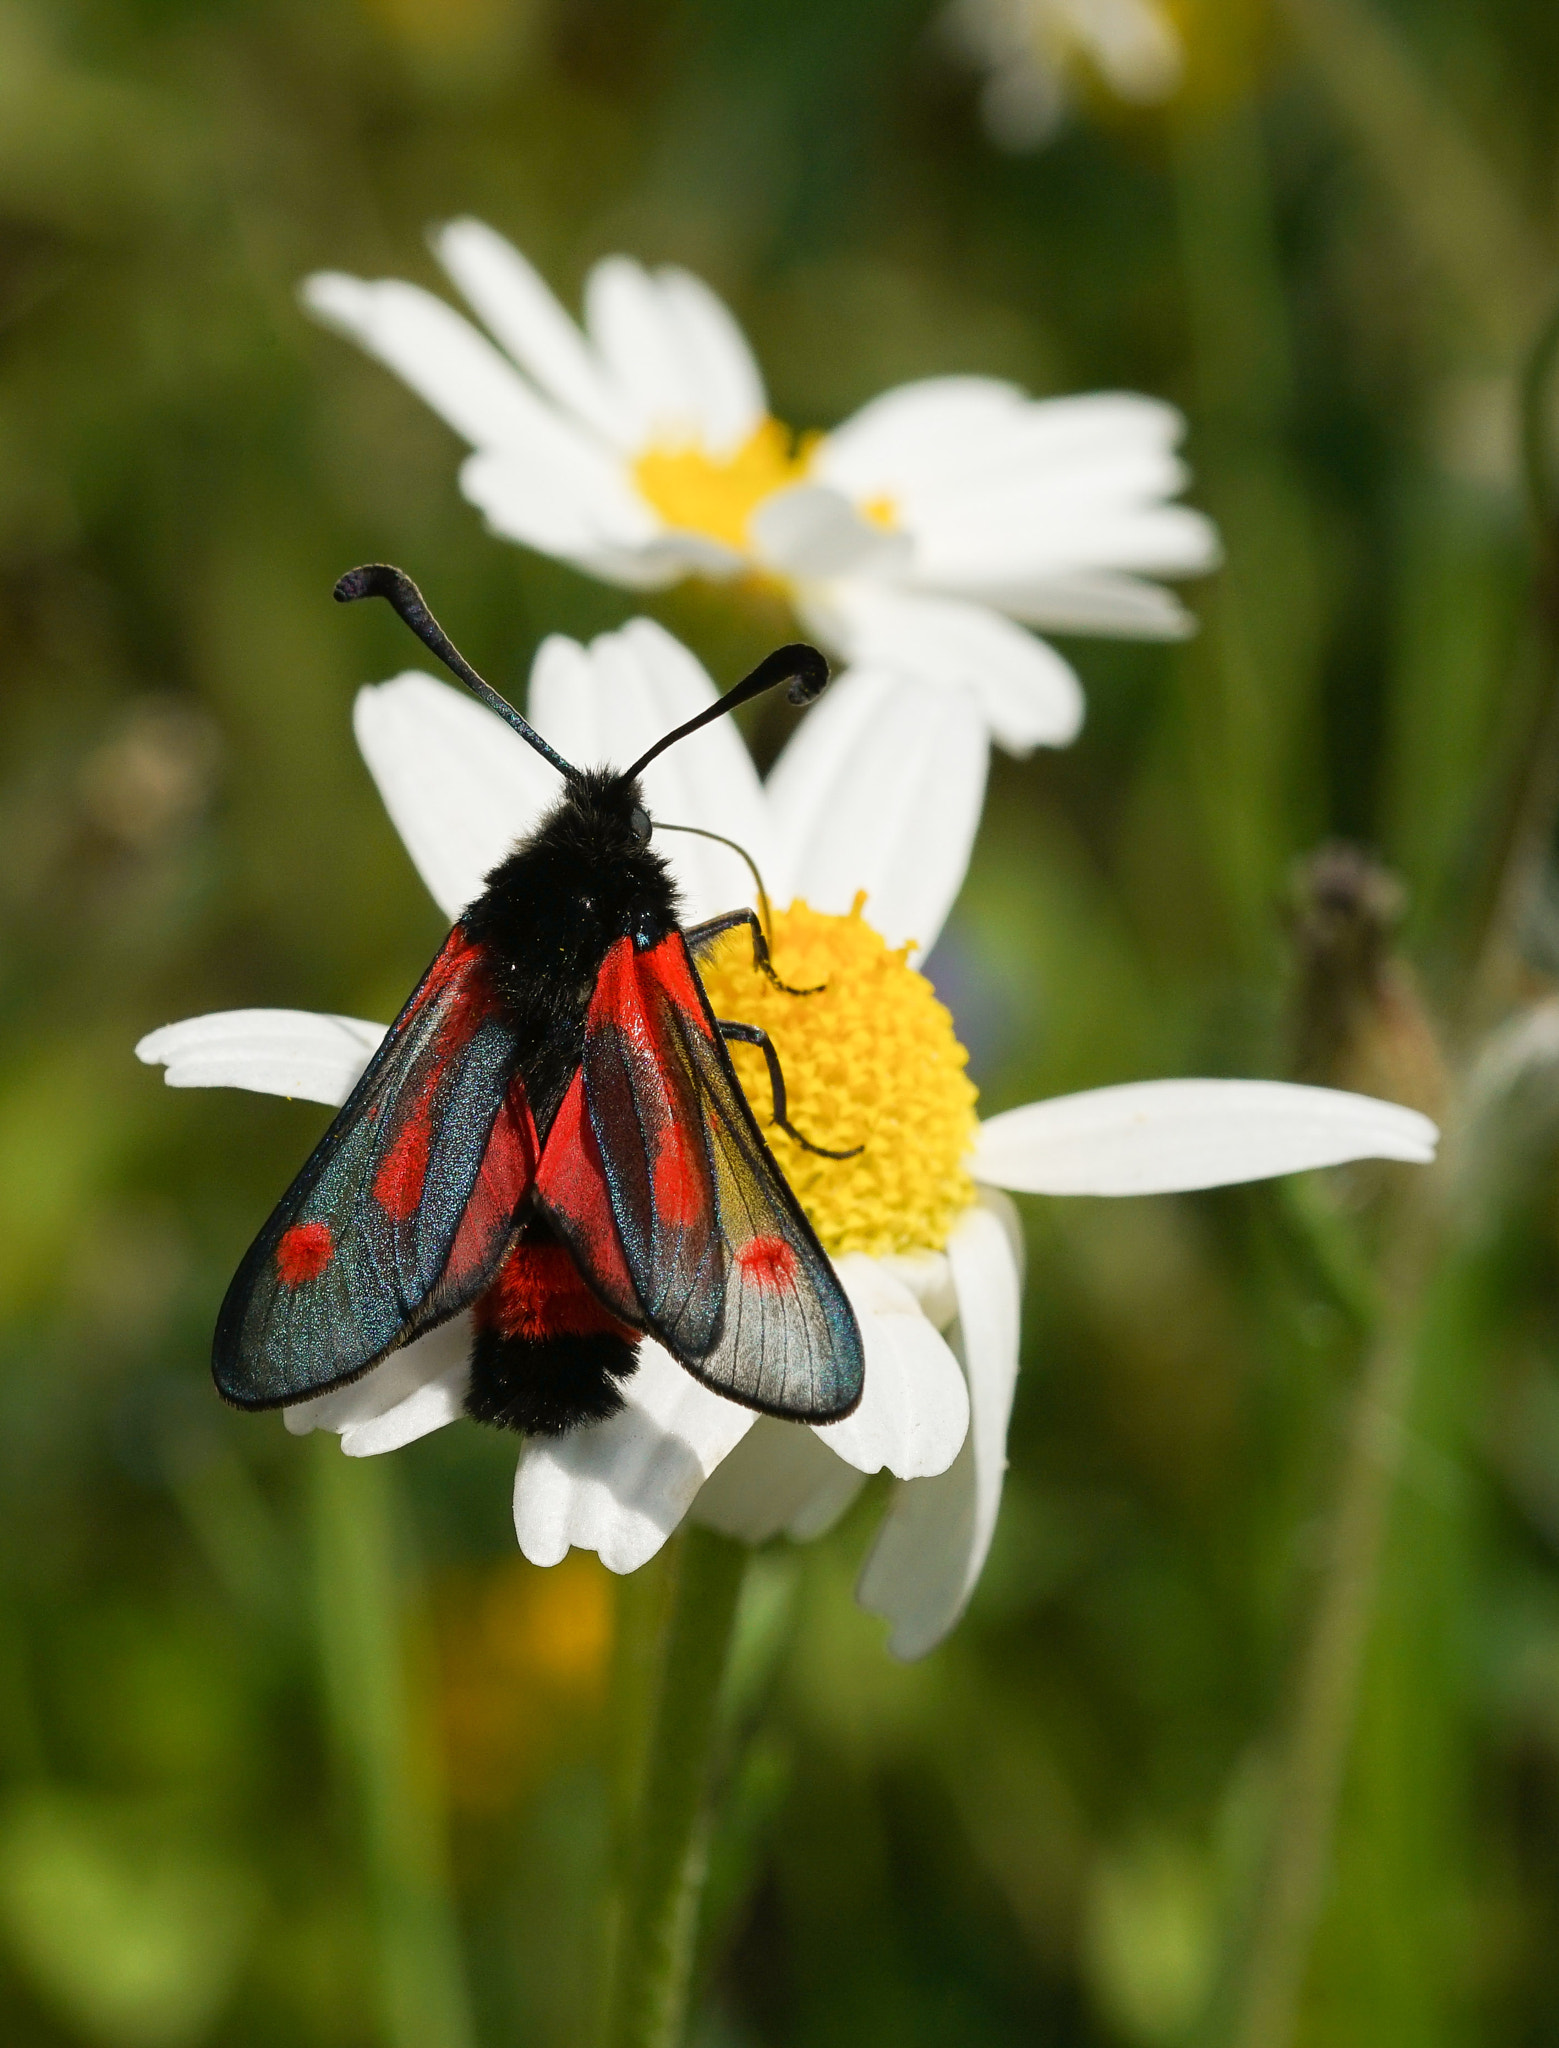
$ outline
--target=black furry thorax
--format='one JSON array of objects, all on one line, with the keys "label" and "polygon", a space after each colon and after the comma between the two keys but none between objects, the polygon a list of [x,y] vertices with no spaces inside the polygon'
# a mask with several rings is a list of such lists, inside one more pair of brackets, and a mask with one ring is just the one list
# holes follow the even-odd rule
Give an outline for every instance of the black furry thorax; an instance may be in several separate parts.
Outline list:
[{"label": "black furry thorax", "polygon": [[678,925],[678,894],[665,863],[649,842],[649,822],[638,783],[608,769],[581,773],[534,829],[486,878],[486,888],[460,919],[467,936],[489,952],[497,994],[516,1028],[519,1062],[539,1124],[545,1130],[581,1054],[585,1016],[604,958],[614,943],[627,936],[642,950],[668,935]]}]

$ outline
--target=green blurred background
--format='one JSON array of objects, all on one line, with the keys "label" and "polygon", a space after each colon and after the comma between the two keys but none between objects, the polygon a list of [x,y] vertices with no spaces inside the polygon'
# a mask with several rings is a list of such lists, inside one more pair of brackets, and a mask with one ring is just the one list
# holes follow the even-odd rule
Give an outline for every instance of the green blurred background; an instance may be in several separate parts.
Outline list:
[{"label": "green blurred background", "polygon": [[[1317,1072],[1432,1101],[1423,1045],[1387,1030],[1340,1061],[1295,1040],[1308,1002],[1289,904],[1294,861],[1334,834],[1372,845],[1407,884],[1406,936],[1431,1013],[1454,1001],[1480,833],[1498,828],[1503,750],[1540,673],[1515,431],[1518,367],[1558,287],[1559,11],[1539,0],[1201,0],[1181,7],[1188,77],[1162,112],[1126,112],[1086,77],[1064,132],[1028,157],[997,152],[922,0],[0,0],[0,1884],[0,2037],[19,2046],[565,2048],[589,2033],[614,1754],[607,1698],[615,1588],[589,1557],[542,1574],[517,1559],[508,1514],[512,1445],[464,1427],[365,1465],[221,1408],[206,1379],[208,1330],[234,1261],[324,1122],[317,1109],[234,1094],[167,1094],[130,1047],[169,1018],[249,1003],[392,1015],[439,928],[350,742],[351,691],[408,663],[396,624],[334,611],[331,580],[360,558],[406,563],[479,666],[515,695],[542,635],[608,629],[639,602],[488,537],[455,488],[455,441],[394,379],[299,314],[296,281],[320,265],[437,283],[425,224],[475,212],[520,244],[572,304],[588,263],[613,250],[691,265],[727,297],[757,346],[780,418],[825,427],[893,381],[955,370],[1011,376],[1038,392],[1138,387],[1186,408],[1198,501],[1223,523],[1229,564],[1192,594],[1204,631],[1183,649],[1071,644],[1091,708],[1078,746],[1022,764],[998,757],[973,875],[933,969],[964,1024],[985,1106],[1151,1074]],[[1353,1261],[1379,1233],[1380,1179],[1172,1200],[1031,1204],[1025,1361],[996,1550],[964,1625],[926,1664],[897,1667],[849,1595],[881,1495],[818,1547],[761,1555],[742,1620],[699,1992],[700,2044],[1194,2044],[1232,2041],[1275,1774],[1369,1311]],[[1559,1209],[1549,1091],[1540,1088],[1433,1292],[1299,2036],[1305,2045],[1551,2042],[1559,2025]],[[750,596],[691,585],[648,606],[727,678],[788,629]],[[1547,988],[1559,912],[1528,916],[1526,994]],[[763,756],[783,738],[783,712],[750,730]]]}]

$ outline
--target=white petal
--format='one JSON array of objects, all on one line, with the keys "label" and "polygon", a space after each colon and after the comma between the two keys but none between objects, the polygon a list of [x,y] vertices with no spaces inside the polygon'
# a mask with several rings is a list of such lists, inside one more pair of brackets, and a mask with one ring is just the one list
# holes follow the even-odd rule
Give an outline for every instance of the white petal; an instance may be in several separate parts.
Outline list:
[{"label": "white petal", "polygon": [[1006,587],[1032,594],[1022,616],[1050,625],[1035,588],[1050,580],[1124,573],[1184,575],[1203,572],[1218,559],[1217,531],[1201,513],[1167,502],[1185,486],[1186,472],[1173,451],[1184,424],[1174,409],[1131,394],[1104,394],[1031,403],[1007,387],[936,380],[888,394],[824,442],[813,458],[812,475],[858,499],[887,497],[898,525],[914,541],[913,578],[918,586],[980,598]]},{"label": "white petal", "polygon": [[957,1622],[980,1575],[994,1531],[1006,1465],[1006,1439],[1018,1362],[1021,1272],[1011,1204],[985,1199],[962,1218],[947,1245],[960,1307],[955,1339],[970,1375],[971,1424],[959,1458],[945,1474],[898,1487],[856,1588],[861,1605],[893,1622],[889,1650],[905,1660],[926,1654]]},{"label": "white petal", "polygon": [[1172,95],[1183,74],[1184,50],[1173,20],[1152,0],[1117,0],[1114,5],[1087,11],[1085,35],[1096,61],[1116,94],[1125,100],[1151,105]]},{"label": "white petal", "polygon": [[441,262],[492,333],[547,394],[609,442],[630,454],[634,446],[633,416],[599,366],[582,335],[534,268],[510,242],[480,221],[466,217],[447,224],[431,238]]},{"label": "white petal", "polygon": [[956,599],[904,592],[862,578],[807,588],[802,594],[802,608],[823,637],[843,649],[854,663],[976,693],[993,734],[1007,750],[1022,754],[1037,745],[1066,745],[1075,737],[1083,719],[1082,691],[1072,670],[1055,650],[990,609]]},{"label": "white petal", "polygon": [[922,585],[972,592],[992,584],[1043,582],[1044,578],[1116,572],[1177,576],[1200,574],[1216,565],[1221,553],[1216,529],[1203,513],[1181,505],[1089,504],[1084,493],[1048,485],[1043,495],[1028,490],[939,492],[936,501],[901,499],[897,508],[901,524],[914,538],[914,577]]},{"label": "white petal", "polygon": [[687,339],[680,316],[663,295],[656,281],[638,263],[620,255],[598,262],[587,278],[585,292],[586,328],[621,399],[633,420],[638,447],[656,443],[698,442],[702,423],[698,383],[701,365]]},{"label": "white petal", "polygon": [[390,1355],[384,1362],[353,1383],[284,1409],[286,1429],[298,1436],[320,1428],[339,1434],[346,1455],[362,1457],[397,1449],[462,1417],[469,1381],[470,1317],[462,1314]]},{"label": "white petal", "polygon": [[[637,618],[617,633],[600,636],[587,649],[550,640],[538,656],[531,683],[530,715],[540,731],[569,759],[579,764],[626,766],[662,736],[715,702],[718,692],[695,657],[659,625]],[[766,801],[754,767],[735,722],[722,718],[670,749],[646,770],[642,782],[651,819],[719,832],[745,847],[768,879],[772,868]],[[690,834],[666,831],[655,838],[656,849],[668,860],[682,892],[685,924],[752,901],[751,875],[736,853]]]},{"label": "white petal", "polygon": [[1134,393],[1101,393],[1034,402],[1016,387],[987,379],[954,377],[925,380],[884,393],[825,439],[814,455],[814,473],[858,496],[893,494],[979,478],[1041,477],[1066,472],[1085,478],[1126,457],[1166,453],[1183,438],[1184,419],[1172,406]]},{"label": "white petal", "polygon": [[660,1549],[707,1478],[754,1424],[754,1413],[703,1388],[658,1345],[648,1339],[640,1345],[638,1369],[625,1386],[626,1406],[617,1416],[552,1439],[534,1439],[527,1447],[517,1471],[514,1501],[515,1530],[524,1556],[540,1566],[559,1563],[571,1546],[596,1551],[607,1568],[620,1574],[636,1570]]},{"label": "white petal", "polygon": [[506,451],[481,450],[467,458],[458,472],[462,492],[500,536],[528,545],[628,587],[659,587],[690,571],[692,549],[680,540],[671,547],[661,520],[623,483],[620,500],[608,506],[589,494],[561,488],[549,467]]},{"label": "white petal", "polygon": [[766,787],[772,823],[792,891],[818,909],[847,914],[859,889],[867,890],[867,919],[894,947],[912,941],[920,958],[934,944],[966,873],[984,799],[988,753],[985,721],[973,692],[904,681],[879,671],[856,670],[838,681],[803,719],[772,771]]},{"label": "white petal", "polygon": [[1027,402],[1019,387],[988,378],[948,377],[919,381],[881,394],[826,437],[814,453],[813,468],[818,476],[861,498],[879,495],[902,480],[910,463],[937,458],[956,459],[973,435],[1008,432]]},{"label": "white petal", "polygon": [[1068,81],[1047,54],[1026,47],[1019,51],[1005,50],[983,81],[978,101],[982,124],[989,140],[1004,153],[1021,154],[1035,149],[1052,139],[1067,114]]},{"label": "white petal", "polygon": [[909,567],[913,546],[908,534],[887,530],[863,517],[849,498],[824,484],[802,483],[773,493],[759,505],[749,521],[750,540],[758,557],[777,573],[801,579],[826,579],[852,574],[869,566],[882,571]]},{"label": "white petal", "polygon": [[861,1472],[870,1474],[884,1468],[905,1479],[943,1472],[955,1459],[968,1429],[969,1407],[966,1384],[952,1353],[902,1279],[873,1259],[854,1253],[835,1262],[839,1278],[856,1311],[865,1351],[865,1382],[861,1400],[854,1413],[839,1422],[817,1427],[816,1434],[829,1449]]},{"label": "white petal", "polygon": [[839,1519],[866,1481],[864,1475],[826,1448],[813,1430],[799,1424],[762,1416],[701,1489],[690,1511],[692,1520],[739,1540],[758,1545],[783,1532],[802,1542],[822,1535]]},{"label": "white petal", "polygon": [[1101,571],[994,582],[983,576],[962,594],[1029,625],[1050,631],[1169,641],[1184,639],[1196,630],[1196,619],[1172,592],[1158,585],[1124,573]]},{"label": "white petal", "polygon": [[1122,1085],[1034,1103],[996,1116],[981,1125],[970,1168],[981,1181],[1016,1190],[1054,1194],[1131,1195],[1192,1190],[1245,1182],[1372,1157],[1426,1164],[1433,1157],[1438,1134],[1429,1118],[1398,1104],[1328,1089],[1254,1080],[1166,1080]]},{"label": "white petal", "polygon": [[353,711],[357,741],[391,818],[419,872],[441,910],[452,920],[481,892],[486,875],[556,800],[562,787],[558,773],[500,719],[464,693],[413,671],[391,681],[359,690]]},{"label": "white petal", "polygon": [[880,1257],[877,1264],[907,1286],[934,1327],[945,1333],[956,1319],[957,1305],[950,1265],[945,1252],[919,1249]]},{"label": "white petal", "polygon": [[345,1101],[384,1034],[385,1026],[357,1019],[302,1011],[250,1009],[209,1014],[168,1025],[143,1037],[134,1050],[143,1063],[164,1065],[166,1084],[172,1087],[234,1087],[339,1106]]},{"label": "white petal", "polygon": [[306,280],[303,303],[321,319],[349,336],[395,371],[474,447],[508,455],[545,491],[553,509],[554,539],[537,543],[557,550],[584,531],[630,543],[654,530],[648,512],[631,486],[619,458],[547,404],[493,346],[449,306],[419,288],[394,280],[370,283],[337,274],[321,274]]},{"label": "white petal", "polygon": [[704,282],[685,270],[669,266],[656,273],[663,305],[679,332],[683,348],[693,368],[704,446],[711,455],[733,454],[751,435],[766,416],[767,408],[762,376],[738,324],[726,306]]}]

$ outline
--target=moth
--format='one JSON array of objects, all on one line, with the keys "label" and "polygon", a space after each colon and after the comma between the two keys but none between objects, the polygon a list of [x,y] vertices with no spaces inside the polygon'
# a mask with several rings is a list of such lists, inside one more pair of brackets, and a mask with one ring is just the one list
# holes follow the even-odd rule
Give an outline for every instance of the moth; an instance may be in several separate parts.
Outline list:
[{"label": "moth", "polygon": [[845,1416],[861,1398],[864,1358],[856,1319],[830,1263],[763,1137],[725,1050],[731,1040],[759,1046],[768,1066],[774,1121],[794,1138],[778,1056],[763,1030],[713,1016],[697,961],[728,931],[749,930],[755,966],[779,984],[760,919],[746,907],[683,930],[673,878],[655,846],[639,778],[648,763],[690,733],[782,682],[796,704],[813,701],[829,679],[823,656],[803,643],[779,649],[705,711],[666,734],[625,771],[567,763],[460,655],[401,570],[369,564],[339,580],[337,601],[383,596],[450,671],[560,773],[558,802],[496,868],[455,925],[346,1101],[241,1263],[220,1310],[212,1358],[218,1391],[243,1409],[289,1405],[348,1383],[433,1326],[473,1309],[469,1414],[531,1434],[556,1434],[617,1412],[643,1336],[652,1336],[700,1382],[753,1409],[814,1424]]}]

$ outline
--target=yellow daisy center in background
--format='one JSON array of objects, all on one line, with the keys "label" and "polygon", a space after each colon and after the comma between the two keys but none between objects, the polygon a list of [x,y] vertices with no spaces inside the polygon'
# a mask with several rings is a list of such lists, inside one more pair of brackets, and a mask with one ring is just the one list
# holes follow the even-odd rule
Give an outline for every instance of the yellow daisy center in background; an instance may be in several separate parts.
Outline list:
[{"label": "yellow daisy center in background", "polygon": [[856,1158],[825,1160],[803,1149],[770,1122],[772,1102],[766,1065],[757,1047],[729,1047],[738,1075],[776,1157],[831,1256],[857,1251],[877,1256],[945,1245],[952,1224],[975,1196],[965,1161],[974,1137],[976,1089],[966,1074],[967,1054],[956,1038],[952,1018],[926,978],[907,964],[908,946],[895,950],[862,918],[863,892],[848,916],[821,913],[800,900],[775,915],[770,936],[775,970],[789,985],[823,990],[809,997],[786,994],[753,966],[750,932],[741,929],[724,938],[699,969],[716,1016],[764,1027],[776,1048],[787,1086],[789,1120],[807,1139],[832,1151],[863,1145]]},{"label": "yellow daisy center in background", "polygon": [[650,447],[633,465],[634,479],[643,496],[671,527],[705,535],[741,553],[750,546],[749,523],[754,510],[773,493],[804,481],[819,435],[809,435],[796,442],[790,430],[773,417],[765,419],[733,454],[718,459],[691,445]]}]

